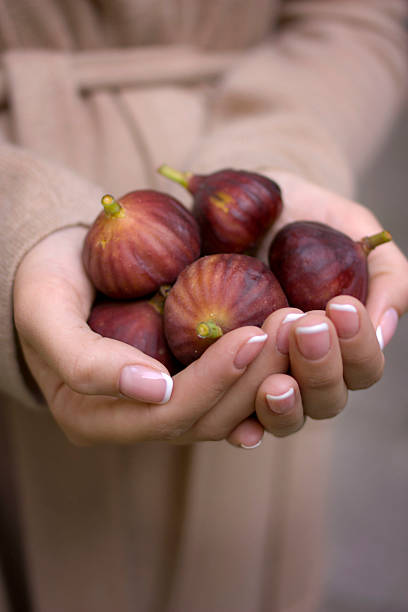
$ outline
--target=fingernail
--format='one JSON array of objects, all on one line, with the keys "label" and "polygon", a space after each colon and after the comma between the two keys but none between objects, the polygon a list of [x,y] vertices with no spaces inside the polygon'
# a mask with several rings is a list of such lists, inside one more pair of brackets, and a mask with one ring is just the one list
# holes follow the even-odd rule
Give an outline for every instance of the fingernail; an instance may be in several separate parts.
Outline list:
[{"label": "fingernail", "polygon": [[394,308],[391,308],[386,311],[381,320],[379,325],[376,330],[376,334],[381,350],[388,344],[395,332],[399,321],[399,316],[397,312]]},{"label": "fingernail", "polygon": [[239,369],[245,368],[247,366],[252,362],[261,351],[268,336],[267,334],[254,335],[241,346],[235,358],[234,363],[235,367]]},{"label": "fingernail", "polygon": [[240,446],[241,448],[246,450],[250,450],[254,449],[258,447],[262,444],[263,439],[261,438],[258,442],[252,445],[248,445],[242,444]]},{"label": "fingernail", "polygon": [[329,304],[330,317],[336,328],[339,337],[345,339],[351,338],[355,336],[359,330],[360,324],[358,312],[354,305],[338,303]]},{"label": "fingernail", "polygon": [[280,395],[266,394],[265,398],[269,408],[277,415],[282,415],[290,412],[294,405],[295,398],[293,386],[290,389]]},{"label": "fingernail", "polygon": [[173,387],[173,380],[168,374],[143,366],[133,365],[131,366],[125,366],[122,370],[119,384],[120,392],[127,397],[141,401],[163,404],[170,399]]},{"label": "fingernail", "polygon": [[328,324],[326,323],[305,326],[298,326],[296,329],[296,337],[299,350],[305,358],[313,360],[319,359],[325,356],[329,350],[330,346],[330,338]]},{"label": "fingernail", "polygon": [[276,336],[276,346],[280,353],[287,354],[289,351],[289,337],[290,325],[286,325],[306,315],[303,313],[289,313],[282,321]]}]

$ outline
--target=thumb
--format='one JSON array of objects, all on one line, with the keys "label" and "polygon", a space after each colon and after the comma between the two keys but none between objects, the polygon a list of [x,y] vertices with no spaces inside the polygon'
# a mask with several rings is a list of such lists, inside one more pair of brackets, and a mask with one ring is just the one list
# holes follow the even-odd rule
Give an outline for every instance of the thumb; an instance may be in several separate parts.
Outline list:
[{"label": "thumb", "polygon": [[133,397],[145,401],[158,402],[165,401],[171,396],[172,380],[166,368],[159,362],[131,346],[113,339],[104,338],[90,330],[86,321],[93,299],[93,289],[82,268],[81,251],[84,229],[73,228],[50,235],[33,248],[24,258],[17,272],[14,287],[14,316],[17,329],[29,367],[46,396],[51,387],[58,388],[62,383],[80,394],[103,395],[118,397],[126,393],[129,367],[133,368],[133,379],[141,380],[139,386],[133,386]]},{"label": "thumb", "polygon": [[[32,354],[31,361],[37,356],[41,359],[61,382],[77,393],[88,395],[101,395],[117,397],[127,396],[139,401],[159,403],[167,401],[171,395],[173,383],[168,371],[161,363],[137,349],[120,341],[103,337],[91,331],[87,324],[66,310],[53,317],[51,323],[44,324],[47,318],[46,309],[42,307],[41,315],[31,319],[30,333],[23,336],[23,342],[32,349],[25,354]],[[39,371],[35,368],[34,376]]]}]

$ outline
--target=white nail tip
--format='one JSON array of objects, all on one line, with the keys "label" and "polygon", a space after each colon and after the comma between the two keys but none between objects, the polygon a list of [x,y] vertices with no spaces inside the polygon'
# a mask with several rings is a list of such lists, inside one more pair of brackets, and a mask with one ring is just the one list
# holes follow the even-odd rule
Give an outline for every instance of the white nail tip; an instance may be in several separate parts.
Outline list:
[{"label": "white nail tip", "polygon": [[162,376],[165,381],[166,385],[165,392],[163,399],[158,403],[160,404],[164,404],[168,402],[171,396],[173,388],[173,380],[168,374],[162,373],[161,374]]},{"label": "white nail tip", "polygon": [[299,326],[296,328],[296,332],[300,334],[311,334],[318,333],[324,331],[328,331],[329,328],[327,323],[320,323],[322,324],[318,324],[309,326]]},{"label": "white nail tip", "polygon": [[246,450],[251,450],[256,448],[260,446],[262,442],[262,439],[257,442],[257,443],[253,445],[249,445],[241,444],[240,447]]},{"label": "white nail tip", "polygon": [[382,329],[380,324],[376,330],[376,335],[379,345],[382,351],[384,348],[384,341]]},{"label": "white nail tip", "polygon": [[349,312],[357,313],[357,309],[352,305],[348,304],[333,303],[329,305],[329,309],[331,310]]},{"label": "white nail tip", "polygon": [[256,343],[265,342],[268,336],[267,334],[262,334],[264,335],[256,335],[250,338],[247,342],[247,344]]},{"label": "white nail tip", "polygon": [[266,398],[269,400],[277,401],[285,399],[292,396],[294,394],[294,390],[293,387],[287,391],[279,395],[266,394]]},{"label": "white nail tip", "polygon": [[305,316],[306,313],[290,313],[283,319],[282,324],[285,323],[294,321],[304,316]]}]

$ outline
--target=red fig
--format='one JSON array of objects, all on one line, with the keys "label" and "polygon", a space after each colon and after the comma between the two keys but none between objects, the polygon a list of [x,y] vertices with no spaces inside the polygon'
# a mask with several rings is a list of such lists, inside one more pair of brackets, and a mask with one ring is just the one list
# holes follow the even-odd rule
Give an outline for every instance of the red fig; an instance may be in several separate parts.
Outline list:
[{"label": "red fig", "polygon": [[117,298],[134,298],[146,295],[155,291],[163,284],[172,283],[184,267],[200,255],[200,239],[198,225],[191,213],[178,201],[166,194],[152,190],[136,190],[125,195],[117,201],[110,195],[106,195],[101,199],[104,210],[98,215],[86,236],[83,249],[83,262],[86,270],[95,287],[107,296]]},{"label": "red fig", "polygon": [[124,301],[103,301],[93,306],[88,322],[91,329],[102,336],[118,340],[128,344],[140,350],[144,353],[156,359],[165,365],[172,375],[177,371],[176,361],[169,349],[164,335],[163,314],[163,308],[167,287],[162,287],[150,300]]},{"label": "red fig", "polygon": [[241,254],[215,254],[200,258],[183,270],[169,293],[165,303],[164,312],[165,335],[171,350],[180,362],[187,364],[198,358],[210,344],[222,335],[233,329],[247,325],[261,326],[268,315],[277,309],[287,306],[287,300],[277,280],[271,271],[259,259]]},{"label": "red fig", "polygon": [[269,266],[278,279],[288,299],[290,305],[306,311],[325,308],[328,301],[338,295],[345,294],[353,296],[365,304],[368,288],[368,278],[367,256],[376,247],[392,239],[388,231],[384,231],[356,242],[343,233],[325,224],[311,221],[297,221],[284,226],[276,235],[269,248]]},{"label": "red fig", "polygon": [[195,175],[189,172],[181,173],[164,164],[158,169],[161,174],[183,185],[194,197],[193,213],[199,222],[203,243],[203,254],[251,252],[259,243],[261,239],[280,214],[283,206],[280,187],[272,180],[258,173],[241,170],[225,169],[206,175]]}]

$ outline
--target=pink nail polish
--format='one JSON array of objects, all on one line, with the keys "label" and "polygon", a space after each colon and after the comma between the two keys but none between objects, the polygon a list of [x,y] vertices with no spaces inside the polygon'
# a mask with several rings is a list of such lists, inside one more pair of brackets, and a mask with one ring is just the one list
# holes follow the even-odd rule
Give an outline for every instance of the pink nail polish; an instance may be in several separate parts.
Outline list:
[{"label": "pink nail polish", "polygon": [[278,395],[266,394],[265,398],[269,408],[271,409],[274,414],[281,415],[286,414],[291,411],[294,406],[295,402],[295,396],[293,386],[290,389],[283,393]]},{"label": "pink nail polish", "polygon": [[322,358],[328,353],[330,346],[330,338],[328,324],[323,322],[319,324],[303,326],[298,326],[296,329],[296,338],[298,347],[300,352],[306,359],[315,360]]},{"label": "pink nail polish", "polygon": [[379,325],[376,330],[377,338],[382,351],[391,339],[396,331],[399,319],[399,316],[397,312],[394,308],[389,308],[382,317]]},{"label": "pink nail polish", "polygon": [[248,366],[257,356],[261,351],[263,347],[268,336],[267,334],[259,334],[253,336],[242,345],[239,350],[235,358],[234,362],[235,368],[242,369]]},{"label": "pink nail polish", "polygon": [[173,387],[173,379],[167,374],[146,366],[133,365],[131,366],[125,366],[122,370],[119,383],[120,392],[126,397],[140,401],[155,403],[165,403],[170,399]]},{"label": "pink nail polish", "polygon": [[354,305],[350,304],[336,303],[331,303],[329,306],[330,318],[334,324],[339,337],[340,338],[346,339],[354,337],[358,333],[360,326],[360,322],[358,312]]}]

